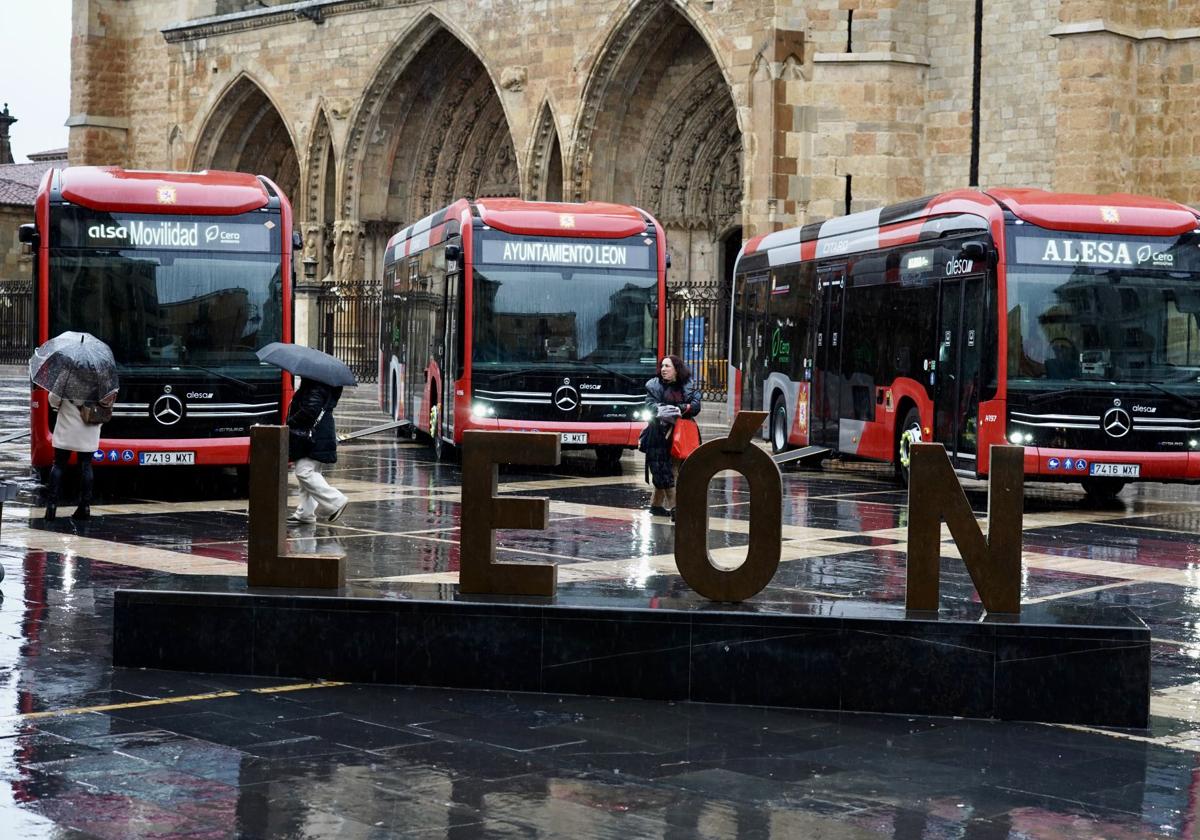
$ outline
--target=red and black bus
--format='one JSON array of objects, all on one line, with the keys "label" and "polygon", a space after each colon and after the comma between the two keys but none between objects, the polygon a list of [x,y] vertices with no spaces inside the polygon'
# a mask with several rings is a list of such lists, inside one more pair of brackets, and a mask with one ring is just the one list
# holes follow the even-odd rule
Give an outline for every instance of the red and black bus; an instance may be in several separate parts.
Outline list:
[{"label": "red and black bus", "polygon": [[[110,345],[119,366],[121,385],[111,422],[105,423],[94,463],[115,466],[194,465],[247,465],[249,458],[249,427],[256,423],[280,423],[291,392],[291,380],[276,367],[260,363],[254,351],[271,341],[291,341],[292,217],[288,199],[265,177],[229,172],[186,173],[131,171],[108,167],[50,169],[41,183],[35,205],[36,224],[23,227],[21,238],[33,246],[37,344],[67,330],[90,332]],[[35,387],[31,397],[32,462],[41,469],[52,463],[51,418],[45,392]]]},{"label": "red and black bus", "polygon": [[602,461],[614,464],[625,448],[635,447],[644,421],[645,381],[654,375],[665,340],[664,314],[667,255],[664,231],[652,216],[634,207],[592,202],[580,204],[530,202],[513,199],[460,200],[407,227],[389,241],[385,259],[380,342],[380,406],[398,420],[406,420],[410,429],[428,433],[440,458],[446,445],[459,444],[466,429],[560,432],[563,448],[593,447]]},{"label": "red and black bus", "polygon": [[905,480],[908,446],[916,440],[942,441],[961,473],[987,476],[990,444],[1023,444],[1028,479],[1081,483],[1091,495],[1112,496],[1131,480],[1200,481],[1200,225],[1196,211],[1179,204],[1140,196],[1056,194],[1032,189],[961,190],[757,237],[745,244],[735,269],[730,356],[730,406],[770,411],[766,434],[777,452],[796,445],[819,445],[838,455],[892,462]]}]

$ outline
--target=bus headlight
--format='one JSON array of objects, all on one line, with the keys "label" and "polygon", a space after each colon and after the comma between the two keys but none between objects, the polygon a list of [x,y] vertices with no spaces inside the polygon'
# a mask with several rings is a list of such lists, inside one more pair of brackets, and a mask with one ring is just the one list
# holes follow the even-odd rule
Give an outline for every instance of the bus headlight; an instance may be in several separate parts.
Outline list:
[{"label": "bus headlight", "polygon": [[474,419],[484,419],[495,416],[495,411],[494,407],[486,405],[482,403],[474,403],[471,408],[471,417]]},{"label": "bus headlight", "polygon": [[1033,441],[1033,435],[1030,433],[1025,433],[1018,431],[1010,433],[1009,440],[1013,445],[1022,445],[1030,443]]},{"label": "bus headlight", "polygon": [[1200,441],[1194,439],[1190,439],[1189,444],[1190,448],[1195,449],[1200,447]]},{"label": "bus headlight", "polygon": [[647,407],[634,411],[634,419],[643,422],[647,422],[652,418],[652,413]]}]

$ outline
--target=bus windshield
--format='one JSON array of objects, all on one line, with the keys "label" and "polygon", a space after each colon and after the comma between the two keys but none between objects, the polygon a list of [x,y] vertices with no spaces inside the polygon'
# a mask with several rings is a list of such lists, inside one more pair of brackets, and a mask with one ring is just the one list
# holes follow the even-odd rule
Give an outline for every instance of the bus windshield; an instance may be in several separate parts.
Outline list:
[{"label": "bus windshield", "polygon": [[117,251],[61,250],[52,251],[49,295],[50,335],[69,330],[89,331],[109,344],[124,374],[151,367],[195,366],[238,377],[278,377],[278,369],[260,364],[254,350],[282,337],[281,263],[278,254],[218,253],[187,253],[142,249]]},{"label": "bus windshield", "polygon": [[1193,273],[1162,272],[1096,267],[1054,268],[1014,266],[1008,271],[1008,369],[1010,382],[1059,386],[1073,382],[1088,382],[1090,387],[1117,386],[1140,383],[1173,383],[1196,386],[1200,381],[1200,275]]},{"label": "bus windshield", "polygon": [[478,264],[475,269],[472,361],[475,366],[491,370],[545,366],[554,368],[596,366],[629,374],[654,373],[657,341],[657,280],[653,249],[638,242],[637,251],[635,266],[607,267],[592,265],[536,265]]}]

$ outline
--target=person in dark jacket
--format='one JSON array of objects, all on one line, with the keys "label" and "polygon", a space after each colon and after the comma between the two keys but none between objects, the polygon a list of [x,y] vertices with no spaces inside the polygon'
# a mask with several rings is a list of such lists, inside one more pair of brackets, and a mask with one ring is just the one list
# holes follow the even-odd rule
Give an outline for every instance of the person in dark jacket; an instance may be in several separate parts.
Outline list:
[{"label": "person in dark jacket", "polygon": [[671,445],[674,423],[681,418],[694,419],[702,409],[699,391],[692,385],[690,372],[680,357],[670,354],[662,359],[658,375],[646,382],[647,402],[653,415],[649,422],[646,444],[646,457],[654,488],[649,509],[652,515],[670,516],[675,506],[675,485],[680,462],[671,457]]},{"label": "person in dark jacket", "polygon": [[304,379],[295,394],[289,408],[287,422],[289,429],[289,458],[294,464],[294,474],[300,486],[300,500],[294,512],[286,520],[294,525],[315,523],[319,514],[329,522],[335,522],[348,506],[348,498],[328,483],[322,474],[323,465],[336,463],[337,438],[333,415],[333,410],[341,396],[342,388],[330,386],[312,379]]}]

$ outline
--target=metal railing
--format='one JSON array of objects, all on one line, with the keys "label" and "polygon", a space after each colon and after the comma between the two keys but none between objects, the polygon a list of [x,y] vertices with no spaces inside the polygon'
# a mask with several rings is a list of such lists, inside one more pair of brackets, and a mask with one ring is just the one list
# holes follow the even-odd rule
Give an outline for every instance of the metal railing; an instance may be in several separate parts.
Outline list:
[{"label": "metal railing", "polygon": [[0,364],[27,364],[34,348],[31,344],[35,319],[32,281],[0,281]]},{"label": "metal railing", "polygon": [[713,282],[669,289],[667,305],[668,321],[667,345],[669,353],[679,355],[689,367],[704,400],[723,401],[726,397],[728,385],[728,352],[729,284]]},{"label": "metal railing", "polygon": [[365,284],[345,287],[332,287],[318,295],[318,314],[320,326],[320,349],[344,361],[352,370],[360,382],[376,382],[378,378],[378,346],[381,288],[379,284]]}]

